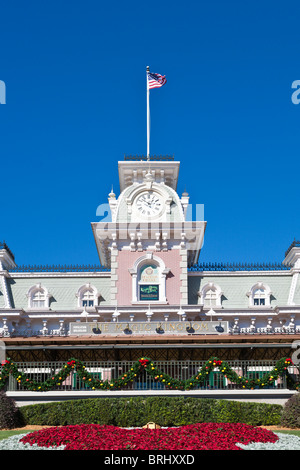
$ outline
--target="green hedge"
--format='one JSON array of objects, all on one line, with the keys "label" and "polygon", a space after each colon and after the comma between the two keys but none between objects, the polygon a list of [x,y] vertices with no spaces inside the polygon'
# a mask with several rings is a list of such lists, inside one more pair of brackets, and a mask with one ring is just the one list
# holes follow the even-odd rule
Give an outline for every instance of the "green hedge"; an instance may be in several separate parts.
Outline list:
[{"label": "green hedge", "polygon": [[298,393],[289,398],[289,399],[285,404],[283,408],[283,411],[281,419],[281,425],[285,427],[299,429],[300,427],[300,393]]},{"label": "green hedge", "polygon": [[276,425],[280,423],[282,412],[282,406],[274,404],[244,402],[216,399],[205,399],[189,397],[132,397],[128,398],[106,398],[82,399],[24,406],[20,408],[25,423],[29,425],[48,425],[53,426],[89,423],[113,425],[123,427],[142,427],[148,422],[152,421],[162,426],[176,426],[204,422],[240,422],[258,426],[263,425]]}]

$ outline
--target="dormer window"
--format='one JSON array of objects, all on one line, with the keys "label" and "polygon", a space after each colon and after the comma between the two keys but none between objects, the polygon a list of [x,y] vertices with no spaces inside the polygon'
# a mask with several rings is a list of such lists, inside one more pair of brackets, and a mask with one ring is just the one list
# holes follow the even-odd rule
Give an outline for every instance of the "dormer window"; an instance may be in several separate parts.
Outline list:
[{"label": "dormer window", "polygon": [[83,294],[81,302],[83,307],[93,307],[94,305],[94,295],[93,291],[89,290],[86,290]]},{"label": "dormer window", "polygon": [[256,289],[253,294],[253,302],[254,306],[263,305],[265,305],[266,299],[266,294],[264,289]]},{"label": "dormer window", "polygon": [[46,304],[45,294],[43,290],[38,290],[32,295],[31,304],[32,308],[43,308],[47,305]]},{"label": "dormer window", "polygon": [[48,309],[49,307],[49,300],[51,296],[46,288],[41,285],[42,284],[38,284],[36,285],[31,287],[28,292],[27,294],[28,300],[28,308],[31,309]]},{"label": "dormer window", "polygon": [[78,307],[81,308],[92,308],[98,305],[98,299],[99,295],[96,288],[90,284],[87,284],[80,287],[76,295],[78,299]]},{"label": "dormer window", "polygon": [[213,285],[213,287],[206,290],[205,292],[204,301],[204,305],[205,307],[212,306],[216,306],[217,300],[219,296],[218,295],[217,290]]},{"label": "dormer window", "polygon": [[221,307],[221,303],[223,292],[222,292],[220,287],[217,285],[213,283],[207,283],[198,293],[199,298],[200,296],[200,301],[199,303],[205,307],[209,308],[212,307]]},{"label": "dormer window", "polygon": [[265,307],[263,306],[269,307],[271,306],[270,299],[271,295],[271,291],[269,287],[261,282],[255,284],[247,294],[249,298],[249,307]]}]

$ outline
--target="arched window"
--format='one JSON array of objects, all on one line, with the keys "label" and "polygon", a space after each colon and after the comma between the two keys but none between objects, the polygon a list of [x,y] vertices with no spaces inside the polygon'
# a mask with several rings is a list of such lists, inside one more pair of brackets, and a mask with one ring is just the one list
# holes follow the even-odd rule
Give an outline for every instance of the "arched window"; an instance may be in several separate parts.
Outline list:
[{"label": "arched window", "polygon": [[199,295],[200,299],[199,303],[205,307],[209,308],[212,307],[221,307],[222,302],[221,301],[223,293],[221,290],[221,288],[217,285],[213,283],[207,283],[198,293],[198,297]]},{"label": "arched window", "polygon": [[31,287],[28,292],[27,294],[28,300],[28,308],[31,309],[48,309],[49,307],[49,300],[51,296],[46,288],[44,287],[40,284],[36,284],[36,285]]},{"label": "arched window", "polygon": [[254,306],[257,305],[265,305],[266,301],[266,294],[264,289],[260,288],[257,288],[253,293],[253,302]]},{"label": "arched window", "polygon": [[166,276],[170,270],[164,266],[165,265],[162,259],[151,253],[149,253],[136,260],[133,266],[129,271],[132,277],[132,303],[143,302],[148,304],[154,302],[166,302]]},{"label": "arched window", "polygon": [[247,294],[249,298],[249,306],[252,307],[262,307],[266,306],[269,307],[271,306],[270,302],[271,292],[270,287],[260,282],[256,284],[255,284]]},{"label": "arched window", "polygon": [[138,281],[138,296],[140,301],[145,301],[150,302],[155,301],[159,301],[160,287],[160,277],[159,266],[152,262],[153,263],[149,263],[143,264],[139,270]]},{"label": "arched window", "polygon": [[204,298],[204,306],[216,306],[218,298],[219,297],[217,291],[215,287],[213,287],[206,290]]},{"label": "arched window", "polygon": [[90,284],[87,284],[80,287],[76,295],[78,299],[78,306],[79,308],[90,307],[90,308],[94,307],[98,305],[98,299],[99,295],[96,288]]}]

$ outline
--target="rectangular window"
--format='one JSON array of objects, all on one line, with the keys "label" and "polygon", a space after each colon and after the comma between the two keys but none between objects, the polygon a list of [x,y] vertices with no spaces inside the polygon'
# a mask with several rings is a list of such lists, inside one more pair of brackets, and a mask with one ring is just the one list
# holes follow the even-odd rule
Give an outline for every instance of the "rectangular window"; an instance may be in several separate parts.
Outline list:
[{"label": "rectangular window", "polygon": [[45,301],[43,300],[32,300],[32,307],[35,308],[41,308],[45,307]]},{"label": "rectangular window", "polygon": [[159,285],[140,285],[140,296],[139,300],[142,301],[158,301],[159,299]]}]

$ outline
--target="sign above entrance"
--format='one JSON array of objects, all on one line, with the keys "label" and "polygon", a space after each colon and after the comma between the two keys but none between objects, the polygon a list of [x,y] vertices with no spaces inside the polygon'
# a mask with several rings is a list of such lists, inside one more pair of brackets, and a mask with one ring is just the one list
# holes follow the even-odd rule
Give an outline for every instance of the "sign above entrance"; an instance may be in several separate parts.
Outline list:
[{"label": "sign above entrance", "polygon": [[132,336],[144,334],[153,335],[195,335],[218,334],[228,334],[228,322],[200,321],[191,322],[187,321],[163,322],[156,322],[129,322],[131,323],[122,322],[70,322],[70,335],[82,336],[86,335],[90,336],[113,335],[111,336],[122,335]]}]

